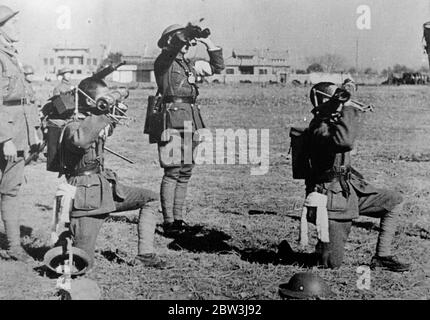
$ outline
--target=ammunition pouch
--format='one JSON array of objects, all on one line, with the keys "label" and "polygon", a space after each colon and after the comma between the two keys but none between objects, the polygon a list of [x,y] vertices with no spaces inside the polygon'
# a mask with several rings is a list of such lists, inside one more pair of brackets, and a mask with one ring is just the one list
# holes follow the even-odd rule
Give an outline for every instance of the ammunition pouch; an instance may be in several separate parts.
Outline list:
[{"label": "ammunition pouch", "polygon": [[330,170],[318,175],[313,175],[311,179],[312,183],[315,184],[327,183],[334,182],[338,181],[342,189],[341,191],[345,197],[349,196],[350,192],[349,186],[347,182],[350,181],[352,176],[358,177],[360,180],[365,178],[357,171],[353,168],[349,166],[342,166],[340,167],[335,167]]},{"label": "ammunition pouch", "polygon": [[195,104],[195,97],[167,96],[163,97],[159,96],[150,96],[148,99],[148,105],[144,133],[149,135],[150,143],[168,142],[167,138],[163,133],[168,129],[174,129],[180,131],[185,130],[185,122],[192,122],[194,131],[205,127],[199,108]]},{"label": "ammunition pouch", "polygon": [[162,102],[162,96],[148,96],[148,104],[146,118],[145,120],[144,133],[149,135],[149,139],[151,144],[157,143],[162,141],[162,134],[167,128],[166,114],[165,107]]},{"label": "ammunition pouch", "polygon": [[74,171],[66,173],[66,177],[68,178],[74,176],[72,177],[81,176],[88,176],[94,174],[98,174],[102,172],[101,167],[99,163],[95,163],[95,164],[84,167],[77,169]]},{"label": "ammunition pouch", "polygon": [[195,104],[196,102],[196,98],[191,96],[183,96],[185,97],[177,96],[167,96],[162,99],[163,103],[180,103],[191,104]]}]

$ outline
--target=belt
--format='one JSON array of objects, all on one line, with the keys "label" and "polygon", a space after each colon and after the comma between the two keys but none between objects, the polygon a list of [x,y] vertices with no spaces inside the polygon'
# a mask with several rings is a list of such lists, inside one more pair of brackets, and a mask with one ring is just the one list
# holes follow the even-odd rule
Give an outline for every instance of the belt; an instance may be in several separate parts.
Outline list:
[{"label": "belt", "polygon": [[322,183],[328,183],[333,181],[334,180],[338,180],[341,185],[343,191],[345,195],[349,195],[350,193],[349,187],[347,183],[351,178],[351,177],[355,170],[354,170],[350,167],[342,167],[338,168],[334,168],[321,174],[317,175],[312,178],[312,181],[317,184]]},{"label": "belt", "polygon": [[101,167],[99,166],[95,167],[86,167],[78,169],[72,172],[67,173],[67,176],[88,176],[93,174],[97,174],[101,173]]},{"label": "belt", "polygon": [[196,98],[191,96],[186,96],[182,97],[178,96],[166,96],[163,98],[163,102],[166,103],[180,103],[195,104],[196,100]]},{"label": "belt", "polygon": [[16,106],[29,104],[29,100],[27,98],[24,98],[20,99],[7,101],[3,101],[3,105],[6,106]]},{"label": "belt", "polygon": [[344,168],[339,168],[330,170],[316,176],[315,176],[314,180],[318,182],[330,182],[335,179],[343,178],[347,180],[349,180],[351,177],[352,172],[351,172],[350,168],[342,167]]}]

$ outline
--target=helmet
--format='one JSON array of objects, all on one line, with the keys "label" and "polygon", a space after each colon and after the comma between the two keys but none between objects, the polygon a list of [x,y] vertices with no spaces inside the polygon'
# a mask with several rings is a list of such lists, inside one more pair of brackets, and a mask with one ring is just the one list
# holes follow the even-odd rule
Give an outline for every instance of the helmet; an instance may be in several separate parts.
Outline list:
[{"label": "helmet", "polygon": [[310,273],[297,273],[290,279],[288,283],[281,284],[279,287],[279,293],[282,298],[303,299],[315,298],[319,299],[333,297],[334,294],[329,287],[322,278],[314,274]]},{"label": "helmet", "polygon": [[66,73],[71,73],[72,71],[71,69],[66,67],[67,68],[63,68],[58,71],[57,75],[64,75]]},{"label": "helmet", "polygon": [[[65,267],[69,258],[69,253],[67,249],[63,246],[58,246],[51,249],[45,254],[44,259],[44,263],[47,268],[56,273],[62,275],[66,274],[64,266]],[[73,270],[70,270],[71,275],[74,276],[83,275],[91,269],[90,258],[86,252],[73,246],[71,250],[73,262]]]},{"label": "helmet", "polygon": [[312,87],[312,88],[310,92],[310,99],[313,106],[316,107],[323,103],[324,103],[324,99],[330,99],[334,94],[338,88],[334,83],[328,82],[321,82]]},{"label": "helmet", "polygon": [[185,29],[184,26],[178,24],[175,24],[171,25],[164,30],[158,42],[158,47],[161,48],[165,47],[166,46],[166,42],[167,36],[177,31]]},{"label": "helmet", "polygon": [[351,94],[355,92],[357,90],[357,86],[354,81],[348,78],[343,82],[342,86],[342,90],[343,89],[351,93]]},{"label": "helmet", "polygon": [[23,71],[25,75],[33,75],[34,73],[34,68],[33,70],[32,66],[26,65],[23,67]]},{"label": "helmet", "polygon": [[1,26],[12,18],[20,12],[18,11],[14,11],[10,8],[9,7],[4,5],[0,5],[0,26]]}]

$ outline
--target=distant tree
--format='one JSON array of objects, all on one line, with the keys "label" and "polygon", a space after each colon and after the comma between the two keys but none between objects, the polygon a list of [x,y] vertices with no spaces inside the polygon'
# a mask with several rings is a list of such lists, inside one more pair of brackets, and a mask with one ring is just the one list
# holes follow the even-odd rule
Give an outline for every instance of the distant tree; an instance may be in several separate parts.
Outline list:
[{"label": "distant tree", "polygon": [[348,69],[348,73],[352,74],[356,74],[357,72],[356,68],[354,67],[352,67]]},{"label": "distant tree", "polygon": [[423,66],[421,67],[417,70],[417,71],[421,73],[429,73],[430,69],[429,71],[429,67]]},{"label": "distant tree", "polygon": [[391,67],[389,67],[387,68],[382,70],[381,73],[382,76],[387,77],[391,74],[393,73],[393,71]]},{"label": "distant tree", "polygon": [[102,61],[100,67],[107,66],[105,65],[112,64],[118,64],[121,62],[122,62],[123,53],[121,52],[110,52],[107,57],[107,58]]},{"label": "distant tree", "polygon": [[374,70],[370,67],[369,67],[364,70],[364,74],[369,75],[376,75],[379,73],[375,70]]},{"label": "distant tree", "polygon": [[393,73],[408,73],[413,72],[413,70],[404,65],[396,64],[393,67]]},{"label": "distant tree", "polygon": [[318,72],[324,72],[324,69],[320,64],[316,63],[312,63],[312,64],[308,66],[307,71],[307,73]]},{"label": "distant tree", "polygon": [[326,55],[311,57],[307,59],[307,60],[309,64],[318,64],[322,67],[324,72],[333,72],[340,71],[345,69],[345,61],[344,57],[336,54],[324,54]]}]

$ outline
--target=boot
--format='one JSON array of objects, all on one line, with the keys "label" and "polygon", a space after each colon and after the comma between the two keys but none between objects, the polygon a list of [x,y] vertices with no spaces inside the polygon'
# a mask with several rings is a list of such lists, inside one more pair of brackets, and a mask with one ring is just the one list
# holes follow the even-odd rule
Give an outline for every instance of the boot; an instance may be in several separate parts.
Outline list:
[{"label": "boot", "polygon": [[20,231],[19,214],[15,211],[16,205],[16,197],[12,197],[4,195],[2,195],[1,200],[1,208],[2,218],[7,239],[8,245],[8,249],[6,252],[9,260],[20,261],[26,263],[33,261],[33,260],[24,250],[21,246],[20,237]]},{"label": "boot", "polygon": [[25,263],[30,263],[34,261],[34,259],[20,246],[18,247],[12,247],[7,251],[8,257],[9,255],[9,260],[13,260]]},{"label": "boot", "polygon": [[135,259],[135,264],[140,264],[144,266],[145,267],[157,269],[164,269],[168,268],[166,261],[163,260],[154,253],[149,253],[151,254],[139,254]]},{"label": "boot", "polygon": [[370,266],[372,270],[377,269],[375,268],[380,268],[384,270],[388,270],[394,272],[404,272],[409,270],[411,265],[401,261],[395,257],[393,256],[385,256],[381,257],[376,255],[372,258]]},{"label": "boot", "polygon": [[277,254],[279,259],[281,263],[287,264],[291,264],[295,262],[296,260],[296,252],[292,249],[287,240],[283,240],[279,245]]},{"label": "boot", "polygon": [[174,222],[170,223],[165,223],[163,226],[164,235],[167,237],[174,237],[178,236],[186,231],[188,224],[186,223],[182,220],[175,220]]}]

